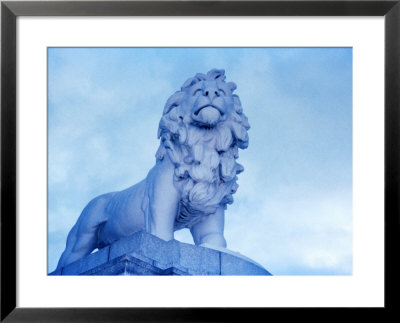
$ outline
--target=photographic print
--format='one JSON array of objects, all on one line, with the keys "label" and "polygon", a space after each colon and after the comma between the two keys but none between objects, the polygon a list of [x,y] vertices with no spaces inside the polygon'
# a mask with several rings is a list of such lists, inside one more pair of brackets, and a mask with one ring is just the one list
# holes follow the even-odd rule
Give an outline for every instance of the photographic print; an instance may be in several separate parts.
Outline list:
[{"label": "photographic print", "polygon": [[56,275],[351,275],[353,268],[352,236],[352,48],[99,48],[49,47],[48,55],[48,274]]}]

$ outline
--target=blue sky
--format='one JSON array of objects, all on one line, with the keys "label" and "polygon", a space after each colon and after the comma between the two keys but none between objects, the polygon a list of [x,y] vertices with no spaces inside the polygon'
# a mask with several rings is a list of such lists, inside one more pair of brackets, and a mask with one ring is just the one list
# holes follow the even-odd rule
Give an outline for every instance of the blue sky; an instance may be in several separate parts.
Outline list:
[{"label": "blue sky", "polygon": [[[239,161],[245,169],[238,179],[239,189],[234,196],[235,202],[226,210],[225,232],[228,248],[253,259],[275,275],[348,275],[352,273],[352,48],[49,48],[48,55],[48,270],[53,271],[64,248],[67,235],[85,205],[94,197],[103,193],[124,189],[143,179],[155,162],[154,156],[158,146],[157,133],[158,124],[165,102],[171,94],[178,90],[185,80],[199,72],[204,73],[213,68],[225,68],[227,80],[237,83],[237,91],[251,126],[249,133],[250,143],[248,149],[240,151]],[[192,243],[189,230],[175,232],[176,240]]]}]

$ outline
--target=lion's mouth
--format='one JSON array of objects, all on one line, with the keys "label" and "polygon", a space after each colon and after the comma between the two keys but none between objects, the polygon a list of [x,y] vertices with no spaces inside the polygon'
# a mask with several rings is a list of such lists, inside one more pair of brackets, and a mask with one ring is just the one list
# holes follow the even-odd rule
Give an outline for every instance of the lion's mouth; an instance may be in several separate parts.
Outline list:
[{"label": "lion's mouth", "polygon": [[193,119],[196,124],[201,127],[205,127],[209,128],[215,126],[220,120],[222,116],[223,118],[224,113],[221,109],[216,106],[212,105],[207,105],[202,107],[201,107],[194,111],[193,115]]},{"label": "lion's mouth", "polygon": [[211,112],[211,109],[217,110],[222,117],[224,115],[224,111],[219,107],[215,105],[206,105],[201,107],[196,110],[195,109],[194,115],[197,116],[198,116],[200,112],[204,109],[210,109]]}]

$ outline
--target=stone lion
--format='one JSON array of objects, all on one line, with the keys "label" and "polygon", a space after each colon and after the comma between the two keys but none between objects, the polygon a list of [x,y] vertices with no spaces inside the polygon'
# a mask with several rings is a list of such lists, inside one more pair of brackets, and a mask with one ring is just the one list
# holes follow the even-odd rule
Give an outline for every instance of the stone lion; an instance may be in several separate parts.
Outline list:
[{"label": "stone lion", "polygon": [[100,195],[89,202],[68,235],[66,247],[59,261],[56,271],[69,264],[89,254],[95,249],[104,247],[121,238],[143,230],[165,240],[174,239],[174,231],[184,228],[189,228],[196,245],[203,245],[226,248],[226,242],[223,234],[224,226],[224,209],[233,202],[233,195],[238,188],[237,175],[243,171],[243,167],[235,161],[238,157],[238,148],[245,149],[248,145],[248,136],[247,131],[250,127],[247,118],[243,112],[239,97],[232,92],[237,88],[233,82],[225,82],[225,71],[214,69],[205,74],[198,74],[186,81],[180,89],[167,100],[159,125],[158,134],[160,145],[156,154],[156,163],[144,180],[122,191]]}]

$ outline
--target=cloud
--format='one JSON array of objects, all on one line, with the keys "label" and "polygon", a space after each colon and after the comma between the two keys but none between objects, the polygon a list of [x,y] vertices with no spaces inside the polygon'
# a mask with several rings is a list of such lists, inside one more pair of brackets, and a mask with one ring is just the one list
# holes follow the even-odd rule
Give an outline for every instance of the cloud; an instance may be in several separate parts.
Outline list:
[{"label": "cloud", "polygon": [[352,236],[352,211],[351,191],[321,192],[316,189],[309,189],[298,187],[291,187],[284,190],[279,190],[273,195],[265,196],[262,203],[258,202],[251,207],[239,205],[227,211],[226,235],[231,248],[254,259],[276,275],[291,274],[305,274],[308,270],[310,274],[351,274]]}]

